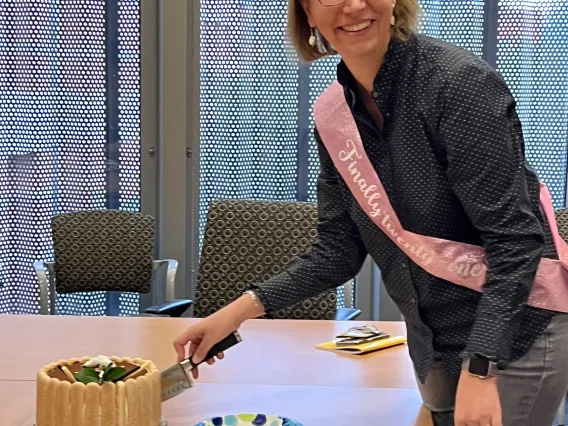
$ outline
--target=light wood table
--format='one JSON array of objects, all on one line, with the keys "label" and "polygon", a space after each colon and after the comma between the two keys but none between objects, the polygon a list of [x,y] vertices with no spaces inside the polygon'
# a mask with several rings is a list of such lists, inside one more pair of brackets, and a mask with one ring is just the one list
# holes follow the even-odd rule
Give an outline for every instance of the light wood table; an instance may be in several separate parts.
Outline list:
[{"label": "light wood table", "polygon": [[[257,385],[214,384],[202,383],[194,388],[163,404],[163,414],[168,422],[168,426],[192,426],[207,418],[220,415],[248,412],[284,415],[302,422],[306,426],[356,426],[360,425],[385,426],[432,426],[429,414],[422,406],[417,391],[409,389],[388,389],[366,388]],[[35,383],[28,381],[0,381],[0,417],[2,426],[33,426],[35,419]]]},{"label": "light wood table", "polygon": [[[228,350],[225,360],[216,363],[215,368],[202,368],[200,381],[211,383],[260,384],[394,388],[415,388],[416,384],[408,351],[405,345],[361,357],[334,354],[313,349],[317,344],[331,339],[349,327],[362,324],[357,322],[255,320],[245,323],[240,330],[244,342]],[[137,357],[153,360],[159,369],[165,369],[177,361],[172,342],[188,326],[198,319],[90,317],[34,316],[0,316],[0,342],[10,342],[10,351],[0,350],[0,380],[35,380],[36,371],[44,365],[62,359],[85,356],[94,356],[98,354]],[[380,322],[377,326],[394,335],[406,335],[404,324],[400,322]],[[255,366],[254,372],[246,366]]]},{"label": "light wood table", "polygon": [[[428,413],[422,408],[406,346],[401,346],[361,357],[346,356],[315,350],[314,345],[330,339],[348,327],[363,324],[356,322],[255,320],[247,322],[240,331],[244,341],[227,352],[226,359],[202,368],[200,378],[194,388],[164,404],[164,413],[170,425],[189,426],[209,416],[251,411],[295,417],[307,426],[342,426],[362,424],[409,426],[431,424]],[[31,316],[0,316],[0,397],[0,417],[2,426],[31,426],[34,420],[36,371],[45,364],[61,359],[102,354],[152,359],[160,369],[166,368],[176,361],[172,341],[187,326],[198,320],[191,319],[91,317]],[[404,323],[375,323],[392,334],[405,335]]]}]

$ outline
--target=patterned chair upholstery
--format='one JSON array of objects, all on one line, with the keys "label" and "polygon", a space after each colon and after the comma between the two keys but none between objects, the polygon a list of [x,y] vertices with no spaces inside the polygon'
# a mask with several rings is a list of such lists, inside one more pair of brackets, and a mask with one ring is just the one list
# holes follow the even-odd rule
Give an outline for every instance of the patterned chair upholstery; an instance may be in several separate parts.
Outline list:
[{"label": "patterned chair upholstery", "polygon": [[[151,291],[153,283],[166,282],[165,290],[161,288],[163,297],[173,297],[177,264],[175,260],[154,260],[155,219],[151,216],[131,212],[112,210],[82,211],[59,215],[52,218],[52,233],[55,262],[38,262],[34,263],[40,286],[40,314],[56,314],[55,293],[63,294],[97,292],[103,291],[147,293]],[[192,302],[185,300],[176,300],[145,310],[146,315],[181,316],[189,307]],[[166,277],[160,277],[159,273],[165,271]]]},{"label": "patterned chair upholstery", "polygon": [[[220,200],[212,203],[209,208],[202,250],[194,304],[194,317],[205,317],[215,312],[240,296],[247,288],[248,284],[262,282],[279,273],[297,256],[308,250],[317,236],[317,224],[318,216],[316,204],[310,203],[235,200]],[[337,309],[337,290],[333,289],[317,296],[275,313],[274,317],[292,319],[326,319],[349,320],[354,318],[361,312],[357,309],[345,308]]]},{"label": "patterned chair upholstery", "polygon": [[563,208],[565,209],[559,209],[555,211],[555,215],[558,228],[560,236],[566,241],[568,242],[568,208]]}]

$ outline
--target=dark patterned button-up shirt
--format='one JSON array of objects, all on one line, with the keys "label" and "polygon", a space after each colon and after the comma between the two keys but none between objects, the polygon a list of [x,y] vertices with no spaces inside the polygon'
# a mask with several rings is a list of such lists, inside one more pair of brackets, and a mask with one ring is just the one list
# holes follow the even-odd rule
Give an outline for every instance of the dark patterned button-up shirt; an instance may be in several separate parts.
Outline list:
[{"label": "dark patterned button-up shirt", "polygon": [[405,42],[391,41],[384,63],[375,79],[372,95],[384,119],[379,127],[363,105],[356,83],[343,62],[338,65],[338,77],[355,118],[367,153],[404,228],[414,233],[483,246],[488,260],[487,280],[482,294],[430,275],[410,260],[364,213],[335,168],[316,131],[321,166],[318,184],[319,238],[310,251],[296,259],[285,272],[254,288],[269,313],[343,283],[355,277],[369,253],[381,270],[387,291],[402,312],[407,326],[409,351],[419,376],[423,381],[430,368],[434,352],[441,353],[450,374],[459,374],[463,356],[483,356],[497,362],[501,368],[524,354],[547,326],[554,313],[525,306],[541,255],[557,259],[549,229],[539,205],[539,184],[537,176],[525,161],[521,125],[515,110],[515,102],[503,79],[485,63],[468,51],[425,36],[415,35]]}]

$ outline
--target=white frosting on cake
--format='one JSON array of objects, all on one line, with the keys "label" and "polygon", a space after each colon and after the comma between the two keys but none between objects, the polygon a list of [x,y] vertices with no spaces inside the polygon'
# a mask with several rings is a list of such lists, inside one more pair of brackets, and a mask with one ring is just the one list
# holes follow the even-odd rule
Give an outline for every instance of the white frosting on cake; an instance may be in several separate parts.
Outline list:
[{"label": "white frosting on cake", "polygon": [[106,368],[111,364],[114,362],[111,358],[103,355],[99,355],[99,356],[89,359],[86,363],[82,364],[86,367],[95,367]]}]

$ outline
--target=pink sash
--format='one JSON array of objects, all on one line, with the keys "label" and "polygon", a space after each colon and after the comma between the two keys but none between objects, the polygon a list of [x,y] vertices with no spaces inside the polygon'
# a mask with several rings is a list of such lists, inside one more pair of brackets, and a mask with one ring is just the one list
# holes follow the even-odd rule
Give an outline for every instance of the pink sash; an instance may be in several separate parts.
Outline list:
[{"label": "pink sash", "polygon": [[[465,287],[481,292],[486,279],[487,265],[484,249],[478,246],[416,234],[403,229],[378,176],[366,154],[354,119],[344,96],[343,87],[335,81],[318,99],[314,106],[314,115],[318,131],[337,169],[342,176],[359,204],[372,221],[414,262],[432,275]],[[528,301],[528,305],[554,311],[568,313],[568,246],[558,233],[551,197],[548,188],[541,182],[540,201],[551,230],[560,260],[544,258],[541,259]]]}]

